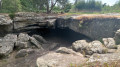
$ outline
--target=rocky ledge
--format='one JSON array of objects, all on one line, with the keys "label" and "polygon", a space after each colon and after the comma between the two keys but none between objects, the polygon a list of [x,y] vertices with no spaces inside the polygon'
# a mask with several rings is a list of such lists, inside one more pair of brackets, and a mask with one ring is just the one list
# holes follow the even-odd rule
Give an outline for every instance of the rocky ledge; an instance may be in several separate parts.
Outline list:
[{"label": "rocky ledge", "polygon": [[[72,18],[68,18],[55,16],[43,16],[37,13],[19,12],[20,13],[16,13],[14,18],[11,20],[8,15],[2,14],[4,15],[0,15],[0,41],[0,67],[74,67],[83,66],[86,64],[90,63],[99,62],[101,65],[105,63],[118,62],[120,59],[120,33],[120,29],[119,19],[117,18],[97,18],[84,20]],[[36,32],[33,32],[34,30],[39,29],[41,30],[37,31],[39,33],[39,32],[44,34],[42,30],[41,29],[45,30],[46,28],[48,32],[47,33],[51,31],[48,29],[62,29],[60,30],[66,29],[66,28],[71,30],[75,32],[75,33],[79,33],[91,39],[92,40],[83,39],[79,40],[79,39],[70,44],[68,45],[70,46],[63,46],[64,44],[57,43],[50,41],[49,41],[42,36],[41,34],[36,34]],[[64,33],[67,34],[71,34],[69,31],[68,33]],[[32,31],[32,34],[28,33]],[[61,36],[64,37],[66,36]],[[108,23],[109,21],[109,25]]]}]

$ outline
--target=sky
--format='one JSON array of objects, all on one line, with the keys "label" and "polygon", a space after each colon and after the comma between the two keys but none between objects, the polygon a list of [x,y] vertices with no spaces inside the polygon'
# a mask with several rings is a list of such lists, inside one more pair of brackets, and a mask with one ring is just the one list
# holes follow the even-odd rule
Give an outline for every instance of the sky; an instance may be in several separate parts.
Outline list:
[{"label": "sky", "polygon": [[[118,0],[101,0],[103,2],[101,3],[106,3],[111,6],[115,4]],[[75,1],[76,0],[70,0],[71,3]],[[99,1],[100,1],[100,0],[99,0]]]}]

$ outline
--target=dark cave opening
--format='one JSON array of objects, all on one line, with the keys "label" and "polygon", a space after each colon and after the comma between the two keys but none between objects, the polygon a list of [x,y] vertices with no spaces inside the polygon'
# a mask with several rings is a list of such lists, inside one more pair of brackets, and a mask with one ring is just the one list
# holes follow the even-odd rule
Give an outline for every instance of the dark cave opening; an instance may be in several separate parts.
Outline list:
[{"label": "dark cave opening", "polygon": [[[92,39],[82,34],[75,32],[72,30],[68,28],[61,29],[57,28],[53,29],[49,28],[43,28],[41,29],[37,29],[36,34],[43,36],[48,42],[57,43],[58,43],[64,46],[71,46],[73,42],[77,41],[78,40],[82,40],[83,39],[88,41],[92,41]],[[30,33],[31,35],[33,34],[31,33]],[[34,31],[35,31],[35,30],[34,29]],[[34,33],[35,35],[35,32]]]}]

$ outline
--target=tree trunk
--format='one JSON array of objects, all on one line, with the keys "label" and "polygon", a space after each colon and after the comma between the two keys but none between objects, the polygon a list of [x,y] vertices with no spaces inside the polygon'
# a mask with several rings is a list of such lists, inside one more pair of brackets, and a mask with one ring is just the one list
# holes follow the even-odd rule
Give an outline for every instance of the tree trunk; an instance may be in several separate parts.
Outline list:
[{"label": "tree trunk", "polygon": [[51,12],[56,4],[58,0],[54,1],[56,2],[54,4],[52,0],[51,1],[51,6],[48,5],[50,5],[48,0],[47,5],[47,14],[51,13]]},{"label": "tree trunk", "polygon": [[2,8],[2,1],[0,0],[0,11]]}]

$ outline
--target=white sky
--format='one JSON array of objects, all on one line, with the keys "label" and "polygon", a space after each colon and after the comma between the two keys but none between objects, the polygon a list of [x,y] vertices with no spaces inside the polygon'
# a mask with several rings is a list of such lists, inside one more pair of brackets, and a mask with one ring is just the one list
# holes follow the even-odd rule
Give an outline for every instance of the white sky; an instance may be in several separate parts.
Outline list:
[{"label": "white sky", "polygon": [[[98,0],[103,2],[101,3],[106,3],[111,6],[115,4],[118,0],[100,0]],[[70,2],[74,2],[76,0],[70,0]]]}]

